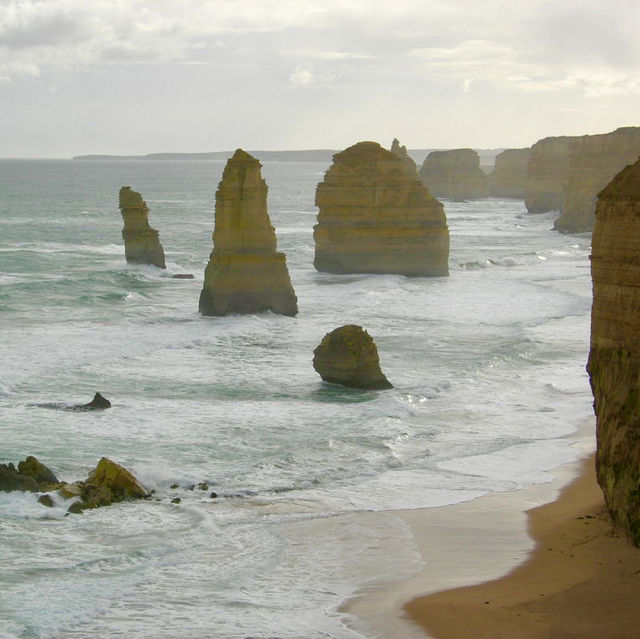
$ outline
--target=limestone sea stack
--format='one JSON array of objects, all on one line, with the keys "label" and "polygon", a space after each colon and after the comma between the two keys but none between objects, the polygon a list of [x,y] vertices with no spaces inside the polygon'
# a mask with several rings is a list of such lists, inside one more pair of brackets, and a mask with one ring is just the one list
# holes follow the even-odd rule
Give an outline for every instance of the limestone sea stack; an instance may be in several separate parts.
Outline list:
[{"label": "limestone sea stack", "polygon": [[421,179],[423,183],[435,197],[447,198],[456,201],[484,198],[488,196],[488,183],[486,174],[480,169],[480,158],[475,150],[467,148],[442,151],[432,151],[425,159],[419,173]]},{"label": "limestone sea stack", "polygon": [[220,316],[230,314],[251,314],[270,310],[279,314],[294,316],[298,312],[297,299],[291,284],[284,254],[276,251],[276,236],[267,211],[267,186],[261,175],[261,165],[258,160],[239,148],[227,163],[216,193],[215,222],[213,237],[214,248],[206,269],[199,304],[200,313],[209,316]]},{"label": "limestone sea stack", "polygon": [[397,138],[394,138],[390,150],[403,161],[405,165],[412,173],[417,173],[417,167],[413,159],[409,156],[407,151],[406,146],[400,144]]},{"label": "limestone sea stack", "polygon": [[335,383],[354,388],[378,390],[393,388],[381,370],[376,345],[371,337],[361,326],[353,325],[346,325],[335,329],[325,335],[320,344],[314,351],[313,365],[324,381]]},{"label": "limestone sea stack", "polygon": [[122,186],[119,193],[119,205],[124,223],[122,234],[125,245],[125,254],[127,263],[148,264],[164,269],[166,268],[164,251],[159,239],[158,231],[150,227],[148,220],[149,209],[139,193],[132,190],[130,186]]},{"label": "limestone sea stack", "polygon": [[490,177],[490,195],[497,197],[524,199],[526,194],[527,172],[530,154],[530,148],[523,148],[519,149],[507,149],[498,154],[495,159],[495,165],[494,172]]},{"label": "limestone sea stack", "polygon": [[592,231],[594,224],[597,195],[612,179],[625,166],[636,161],[640,155],[640,127],[624,127],[609,133],[583,136],[574,139],[570,148],[561,213],[555,224],[555,229],[563,232],[574,233]]},{"label": "limestone sea stack", "polygon": [[532,146],[528,165],[525,203],[528,213],[542,213],[552,211],[558,211],[562,210],[564,187],[567,173],[569,156],[571,145],[575,138],[570,136],[548,137],[538,141]]},{"label": "limestone sea stack", "polygon": [[587,366],[594,398],[597,436],[596,468],[598,480],[614,522],[626,532],[636,546],[640,546],[640,342],[638,338],[640,331],[640,160],[620,172],[598,196],[592,244],[591,266],[593,282],[593,303],[591,321],[591,347]]},{"label": "limestone sea stack", "polygon": [[448,276],[449,233],[443,206],[421,183],[416,174],[401,158],[374,142],[360,142],[333,156],[333,163],[316,189],[316,204],[319,208],[318,223],[314,228],[315,254],[314,266],[319,271],[334,273],[386,273],[413,276]]}]

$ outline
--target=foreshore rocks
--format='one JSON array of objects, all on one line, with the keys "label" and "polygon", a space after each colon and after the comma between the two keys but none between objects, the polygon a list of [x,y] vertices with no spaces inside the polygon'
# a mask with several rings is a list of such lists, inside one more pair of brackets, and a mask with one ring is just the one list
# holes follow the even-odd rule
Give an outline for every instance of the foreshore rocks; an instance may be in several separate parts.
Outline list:
[{"label": "foreshore rocks", "polygon": [[129,263],[154,265],[165,270],[166,266],[164,251],[159,239],[158,231],[150,227],[148,220],[149,209],[139,193],[132,190],[130,186],[122,186],[119,193],[119,206],[124,223],[122,234],[125,245],[125,251],[126,261]]},{"label": "foreshore rocks", "polygon": [[359,389],[379,390],[392,388],[392,385],[381,371],[377,349],[373,339],[361,326],[353,325],[346,325],[335,329],[325,335],[320,344],[314,351],[313,366],[324,381]]},{"label": "foreshore rocks", "polygon": [[543,213],[551,211],[558,211],[562,210],[564,187],[568,168],[569,154],[572,142],[576,138],[569,136],[547,137],[536,142],[531,148],[527,172],[525,203],[528,213]]},{"label": "foreshore rocks", "polygon": [[421,183],[416,174],[401,158],[374,142],[367,141],[356,144],[333,156],[333,163],[317,187],[315,202],[319,209],[318,222],[314,228],[315,253],[314,266],[318,271],[333,273],[385,273],[412,276],[448,276],[449,234],[443,206]]},{"label": "foreshore rocks", "polygon": [[74,499],[68,510],[68,512],[78,513],[85,509],[109,505],[113,503],[128,500],[148,498],[149,494],[129,471],[106,457],[101,458],[95,469],[90,473],[86,480],[69,483],[59,481],[51,470],[34,457],[30,456],[18,464],[18,470],[11,464],[0,464],[0,491],[8,492],[15,491],[46,493],[40,497],[39,502],[46,506],[53,506],[50,493],[57,492],[63,499]]},{"label": "foreshore rocks", "polygon": [[291,316],[297,315],[297,299],[291,283],[284,254],[276,251],[276,236],[267,211],[267,186],[261,175],[260,161],[238,148],[226,165],[216,193],[215,224],[213,235],[214,248],[207,266],[199,302],[199,313],[208,316],[219,316],[231,314],[252,314],[270,310],[275,313]]},{"label": "foreshore rocks", "polygon": [[625,166],[636,161],[640,155],[640,127],[624,127],[609,133],[583,136],[573,139],[570,147],[561,213],[555,223],[554,228],[562,232],[575,233],[591,231],[594,226],[597,195],[612,179]]},{"label": "foreshore rocks", "polygon": [[591,266],[593,282],[593,303],[591,321],[591,345],[587,368],[593,393],[596,418],[596,468],[598,481],[603,491],[608,508],[616,525],[625,531],[636,546],[640,546],[640,343],[637,338],[640,331],[640,160],[620,172],[598,196],[592,244]]},{"label": "foreshore rocks", "polygon": [[488,182],[486,174],[480,169],[480,159],[476,151],[470,148],[441,151],[433,151],[426,157],[420,170],[419,175],[423,183],[436,198],[446,198],[456,201],[484,198],[488,196]]},{"label": "foreshore rocks", "polygon": [[495,159],[495,165],[494,172],[489,177],[490,195],[497,197],[524,199],[526,194],[528,165],[531,151],[529,147],[519,149],[507,149],[498,154]]}]

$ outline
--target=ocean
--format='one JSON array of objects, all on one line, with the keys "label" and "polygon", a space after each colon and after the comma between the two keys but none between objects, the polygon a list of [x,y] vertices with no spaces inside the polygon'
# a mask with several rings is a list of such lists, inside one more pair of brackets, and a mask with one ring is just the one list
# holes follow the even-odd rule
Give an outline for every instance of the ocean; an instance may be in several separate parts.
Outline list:
[{"label": "ocean", "polygon": [[[295,319],[271,314],[209,318],[198,315],[198,299],[212,242],[214,195],[225,163],[218,161],[1,160],[0,171],[0,463],[15,463],[33,454],[64,480],[84,479],[102,455],[124,465],[155,495],[153,500],[123,503],[66,517],[62,500],[45,509],[32,494],[0,492],[0,638],[81,638],[362,639],[339,605],[363,588],[414,574],[421,566],[412,538],[393,510],[435,507],[548,481],[547,471],[578,457],[576,428],[593,410],[585,364],[588,352],[591,296],[589,235],[563,235],[551,230],[555,214],[527,215],[522,200],[494,199],[444,204],[451,235],[450,277],[410,278],[393,275],[335,275],[316,272],[313,266],[314,193],[328,165],[314,162],[264,162],[269,212],[298,297],[299,313]],[[386,391],[357,391],[323,383],[311,365],[313,350],[329,330],[351,322],[365,327],[377,344],[383,371],[395,387]],[[121,185],[130,185],[144,197],[167,256],[167,269],[125,264],[117,197]],[[114,405],[98,413],[58,410],[41,404],[83,404],[98,390]],[[193,273],[194,280],[170,278],[178,273]],[[204,481],[209,489],[189,489]]]}]

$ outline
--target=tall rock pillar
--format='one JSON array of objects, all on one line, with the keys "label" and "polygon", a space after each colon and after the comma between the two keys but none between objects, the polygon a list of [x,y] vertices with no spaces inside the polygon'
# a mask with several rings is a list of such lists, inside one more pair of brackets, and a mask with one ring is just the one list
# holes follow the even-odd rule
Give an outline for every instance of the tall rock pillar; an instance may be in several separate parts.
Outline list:
[{"label": "tall rock pillar", "polygon": [[226,165],[216,193],[215,224],[213,235],[214,248],[207,266],[199,303],[200,313],[204,315],[250,314],[270,310],[276,313],[292,316],[297,313],[297,299],[291,284],[284,254],[276,251],[276,237],[267,212],[267,186],[261,175],[261,164],[254,158],[239,148]]},{"label": "tall rock pillar", "polygon": [[640,340],[640,179],[640,160],[620,172],[599,195],[596,210],[592,246],[593,301],[591,327],[591,344],[588,367],[594,398],[597,427],[596,471],[610,512],[616,524],[626,532],[636,546],[640,546]]},{"label": "tall rock pillar", "polygon": [[122,186],[119,192],[119,205],[124,223],[122,234],[125,245],[125,255],[128,263],[150,264],[165,269],[166,267],[164,251],[159,239],[159,233],[149,225],[148,219],[149,209],[139,193],[132,190],[130,186]]}]

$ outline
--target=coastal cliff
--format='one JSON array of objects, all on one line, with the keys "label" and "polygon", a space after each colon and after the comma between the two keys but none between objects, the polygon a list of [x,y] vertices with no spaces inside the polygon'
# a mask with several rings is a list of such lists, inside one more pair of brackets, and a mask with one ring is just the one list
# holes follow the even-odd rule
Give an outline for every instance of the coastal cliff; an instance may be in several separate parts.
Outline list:
[{"label": "coastal cliff", "polygon": [[422,184],[415,173],[395,154],[384,149],[377,142],[361,142],[335,155],[334,161],[316,190],[316,204],[319,208],[318,223],[314,228],[315,252],[314,266],[317,270],[335,273],[392,273],[413,276],[448,276],[449,234],[443,207]]},{"label": "coastal cliff", "polygon": [[528,213],[542,213],[552,211],[561,211],[563,203],[563,195],[567,172],[571,145],[575,138],[570,136],[562,136],[560,137],[548,137],[540,140],[531,147],[530,156],[528,163],[525,202]]},{"label": "coastal cliff", "polygon": [[216,193],[215,224],[213,235],[214,248],[206,269],[199,304],[200,313],[204,315],[250,314],[270,310],[276,313],[292,316],[297,313],[297,300],[290,279],[284,254],[276,251],[276,236],[267,211],[267,186],[261,175],[261,164],[253,157],[239,148],[228,161]]},{"label": "coastal cliff", "polygon": [[605,187],[622,168],[638,159],[640,155],[640,127],[624,127],[609,133],[583,136],[574,139],[570,147],[561,213],[555,224],[555,229],[564,232],[574,233],[591,231],[594,225],[596,204],[598,192]]},{"label": "coastal cliff", "polygon": [[495,159],[495,168],[489,179],[490,187],[490,195],[497,197],[513,198],[524,199],[526,193],[528,164],[531,151],[530,147],[519,149],[507,149],[498,154]]},{"label": "coastal cliff", "polygon": [[441,197],[458,201],[488,197],[488,183],[486,174],[480,169],[480,160],[477,152],[472,149],[455,149],[446,151],[433,151],[427,156],[419,172],[420,177],[423,183],[435,197]]},{"label": "coastal cliff", "polygon": [[164,269],[166,268],[164,251],[159,239],[159,233],[149,225],[148,218],[149,210],[140,193],[133,191],[130,186],[122,186],[119,192],[119,206],[124,223],[122,234],[125,245],[125,254],[127,263],[149,264]]},{"label": "coastal cliff", "polygon": [[640,344],[637,339],[640,325],[640,160],[620,172],[599,195],[596,209],[591,261],[593,284],[593,302],[591,324],[591,344],[588,367],[593,394],[597,428],[596,473],[610,512],[616,524],[626,532],[636,546],[640,546]]}]

